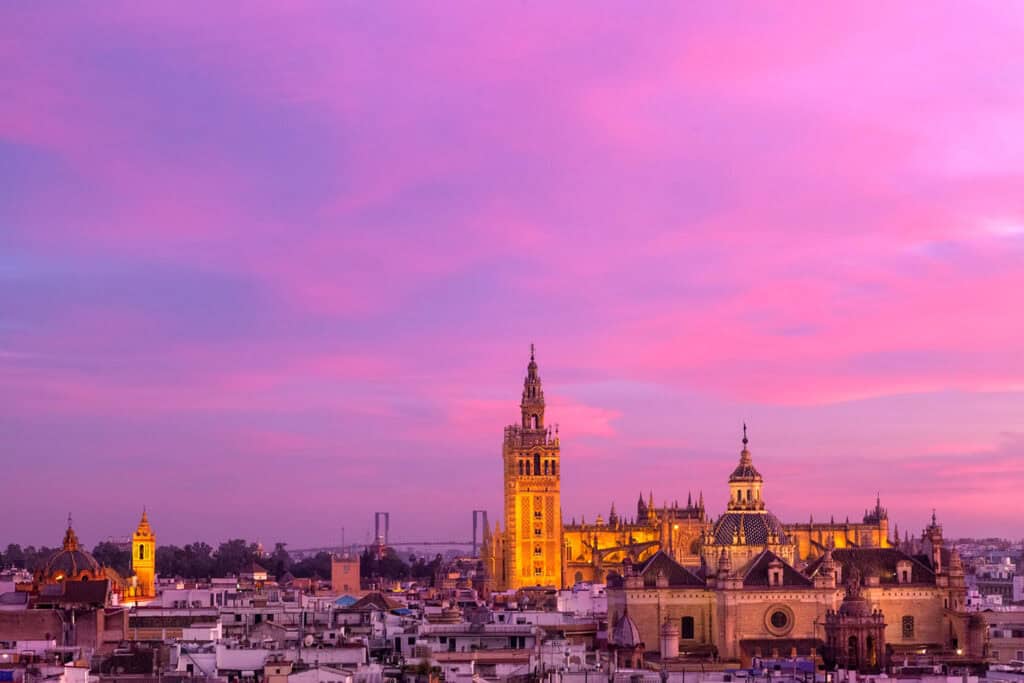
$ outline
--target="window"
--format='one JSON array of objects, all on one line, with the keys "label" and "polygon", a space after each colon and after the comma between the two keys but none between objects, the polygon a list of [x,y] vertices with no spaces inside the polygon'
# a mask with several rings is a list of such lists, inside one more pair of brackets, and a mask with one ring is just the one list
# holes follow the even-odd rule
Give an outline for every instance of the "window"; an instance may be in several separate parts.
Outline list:
[{"label": "window", "polygon": [[139,558],[140,560],[144,559],[145,547],[144,545],[140,544],[138,549],[139,551]]},{"label": "window", "polygon": [[543,574],[543,568],[539,566],[535,567],[534,572],[535,576],[542,576]]},{"label": "window", "polygon": [[539,526],[534,528],[534,533],[535,537],[539,537],[542,536],[542,530]]},{"label": "window", "polygon": [[539,453],[535,453],[534,456],[534,473],[539,476],[541,472],[541,457]]},{"label": "window", "polygon": [[525,472],[526,476],[531,474],[530,462],[527,460],[525,463]]},{"label": "window", "polygon": [[902,617],[902,637],[906,639],[914,637],[914,617],[909,615]]},{"label": "window", "polygon": [[547,475],[549,474],[549,461],[545,460],[544,462],[543,469],[544,474]]},{"label": "window", "polygon": [[788,625],[789,621],[788,616],[785,612],[779,610],[772,613],[770,617],[771,625],[778,629],[783,629]]},{"label": "window", "polygon": [[542,519],[542,512],[539,510],[535,510],[534,513],[534,518],[539,520]]},{"label": "window", "polygon": [[746,499],[749,503],[751,500],[751,490],[749,489],[747,489],[746,494]]},{"label": "window", "polygon": [[534,554],[535,556],[539,556],[543,555],[543,551],[542,546],[538,545],[534,547]]},{"label": "window", "polygon": [[695,636],[695,621],[693,616],[683,616],[681,622],[681,639],[693,639]]},{"label": "window", "polygon": [[524,473],[524,465],[523,461],[520,460],[518,464],[518,471],[519,475],[523,475]]},{"label": "window", "polygon": [[552,476],[556,475],[557,473],[556,463],[552,460],[551,467],[551,472]]}]

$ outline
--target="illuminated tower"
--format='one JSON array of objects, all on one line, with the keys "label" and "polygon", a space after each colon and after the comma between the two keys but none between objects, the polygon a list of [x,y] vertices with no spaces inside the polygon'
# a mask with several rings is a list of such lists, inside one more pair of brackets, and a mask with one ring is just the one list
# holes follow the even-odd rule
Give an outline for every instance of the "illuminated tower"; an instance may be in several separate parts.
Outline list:
[{"label": "illuminated tower", "polygon": [[520,424],[507,426],[504,433],[503,454],[504,478],[505,543],[504,561],[498,583],[507,589],[538,585],[562,587],[562,530],[560,496],[560,452],[557,430],[545,426],[545,401],[532,344],[531,355],[522,395]]},{"label": "illuminated tower", "polygon": [[136,578],[136,585],[134,597],[143,598],[150,598],[155,597],[155,559],[156,539],[153,533],[144,510],[139,524],[133,536],[132,543],[132,559],[131,566]]}]

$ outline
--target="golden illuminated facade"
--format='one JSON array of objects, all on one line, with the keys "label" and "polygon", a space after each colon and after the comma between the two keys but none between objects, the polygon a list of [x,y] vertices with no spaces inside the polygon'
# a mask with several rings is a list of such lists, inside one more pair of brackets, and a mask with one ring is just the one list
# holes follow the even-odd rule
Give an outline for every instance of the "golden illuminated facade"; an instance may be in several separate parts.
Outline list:
[{"label": "golden illuminated facade", "polygon": [[656,508],[652,492],[646,503],[640,494],[635,518],[621,517],[612,504],[607,521],[599,514],[592,524],[583,519],[578,525],[575,519],[564,527],[564,551],[566,558],[566,578],[569,583],[588,582],[603,582],[609,572],[622,572],[622,563],[628,559],[633,562],[644,561],[662,549],[680,564],[695,566],[699,564],[701,539],[708,525],[702,493],[696,503],[689,494],[685,506],[677,503]]},{"label": "golden illuminated facade", "polygon": [[156,540],[144,509],[141,519],[132,539],[132,557],[131,564],[135,577],[135,584],[129,588],[129,596],[134,599],[149,599],[156,596],[155,581],[156,577],[155,562]]},{"label": "golden illuminated facade", "polygon": [[541,380],[532,345],[522,394],[520,423],[505,427],[502,453],[504,488],[504,532],[499,529],[485,541],[485,560],[499,589],[514,589],[524,586],[563,586],[562,531],[560,492],[560,450],[557,430],[545,425],[545,403]]},{"label": "golden illuminated facade", "polygon": [[880,497],[876,497],[874,509],[865,510],[862,522],[850,522],[848,518],[843,522],[835,522],[834,518],[827,522],[815,522],[812,517],[807,523],[784,524],[784,529],[796,546],[797,558],[809,561],[821,556],[828,545],[840,549],[845,548],[868,547],[889,548],[899,541],[897,532],[890,538],[889,522],[887,510],[881,506]]},{"label": "golden illuminated facade", "polygon": [[742,566],[766,549],[788,564],[798,565],[819,559],[826,549],[891,548],[888,515],[877,498],[873,510],[866,510],[862,522],[815,522],[784,524],[766,509],[762,477],[753,464],[745,424],[739,463],[730,474],[727,510],[714,523],[706,511],[702,492],[695,501],[690,494],[684,506],[677,502],[656,507],[653,495],[638,498],[636,516],[621,516],[612,504],[607,520],[598,514],[593,522],[575,520],[562,526],[560,505],[560,450],[557,430],[545,426],[545,401],[532,346],[522,397],[520,423],[505,428],[503,451],[504,525],[485,530],[481,552],[489,588],[506,589],[537,585],[563,586],[577,582],[603,582],[612,574],[623,575],[624,564],[642,563],[660,552],[681,565],[694,568],[718,566],[723,550],[733,566]]}]

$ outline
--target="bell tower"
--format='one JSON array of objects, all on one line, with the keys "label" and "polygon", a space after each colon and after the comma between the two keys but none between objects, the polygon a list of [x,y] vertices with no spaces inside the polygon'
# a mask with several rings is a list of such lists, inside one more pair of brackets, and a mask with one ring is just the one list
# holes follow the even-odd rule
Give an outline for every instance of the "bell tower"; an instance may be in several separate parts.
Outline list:
[{"label": "bell tower", "polygon": [[136,578],[134,597],[143,598],[152,598],[156,596],[155,585],[155,560],[156,538],[151,528],[144,509],[139,525],[133,535],[132,544],[132,558],[131,565]]},{"label": "bell tower", "polygon": [[557,428],[545,427],[545,401],[533,345],[531,351],[522,393],[520,423],[507,426],[504,431],[503,454],[505,532],[506,542],[503,565],[497,582],[505,589],[537,585],[562,587],[562,530],[560,496],[560,448]]}]

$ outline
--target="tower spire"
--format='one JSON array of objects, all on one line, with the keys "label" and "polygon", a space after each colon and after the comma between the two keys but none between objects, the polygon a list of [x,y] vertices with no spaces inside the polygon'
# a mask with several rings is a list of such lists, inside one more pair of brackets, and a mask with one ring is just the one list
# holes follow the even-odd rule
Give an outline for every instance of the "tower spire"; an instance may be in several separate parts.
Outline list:
[{"label": "tower spire", "polygon": [[531,342],[530,349],[530,358],[527,368],[527,374],[525,378],[521,404],[522,418],[522,429],[544,430],[544,412],[545,404],[541,380],[535,358],[535,346]]}]

